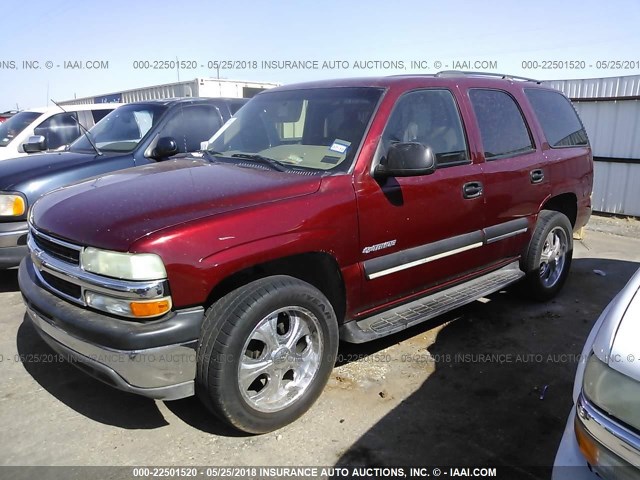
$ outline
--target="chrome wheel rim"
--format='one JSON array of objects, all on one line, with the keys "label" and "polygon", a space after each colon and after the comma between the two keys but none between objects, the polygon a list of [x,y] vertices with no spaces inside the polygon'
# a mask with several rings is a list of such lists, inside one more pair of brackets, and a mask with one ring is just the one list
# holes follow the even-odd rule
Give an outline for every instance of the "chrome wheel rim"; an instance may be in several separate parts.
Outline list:
[{"label": "chrome wheel rim", "polygon": [[238,384],[242,397],[253,409],[263,412],[273,412],[285,409],[294,403],[308,390],[320,367],[323,347],[321,339],[321,330],[318,318],[307,309],[297,306],[291,306],[276,310],[261,320],[248,336],[241,353],[238,369]]},{"label": "chrome wheel rim", "polygon": [[541,253],[539,273],[543,285],[547,288],[553,287],[559,280],[562,274],[566,260],[566,253],[568,249],[568,240],[567,235],[564,229],[560,227],[554,227],[547,236]]}]

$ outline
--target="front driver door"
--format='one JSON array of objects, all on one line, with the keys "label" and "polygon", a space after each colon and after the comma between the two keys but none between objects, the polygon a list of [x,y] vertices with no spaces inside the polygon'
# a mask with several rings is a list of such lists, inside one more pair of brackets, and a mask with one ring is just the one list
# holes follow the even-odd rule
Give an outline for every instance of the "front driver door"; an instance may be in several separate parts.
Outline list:
[{"label": "front driver door", "polygon": [[[430,175],[379,180],[365,174],[356,184],[359,218],[361,262],[363,275],[362,315],[370,313],[373,309],[447,283],[485,265],[482,254],[484,246],[481,230],[484,222],[484,206],[482,165],[472,163],[458,106],[453,93],[447,89],[422,89],[406,93],[398,99],[383,133],[378,155],[384,163],[387,147],[394,142],[420,142],[433,149],[439,168]],[[380,299],[387,299],[381,306]]]}]

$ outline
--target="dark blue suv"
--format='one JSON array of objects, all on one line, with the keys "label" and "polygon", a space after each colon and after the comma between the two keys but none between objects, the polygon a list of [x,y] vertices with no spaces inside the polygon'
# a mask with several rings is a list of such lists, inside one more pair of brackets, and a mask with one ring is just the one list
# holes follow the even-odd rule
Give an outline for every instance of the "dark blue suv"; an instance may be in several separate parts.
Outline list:
[{"label": "dark blue suv", "polygon": [[184,98],[147,101],[128,104],[117,108],[98,123],[86,134],[77,139],[66,151],[33,155],[0,162],[0,268],[14,268],[26,254],[27,220],[28,209],[38,197],[52,190],[77,181],[113,171],[160,161],[177,154],[197,151],[247,100],[235,98]]}]

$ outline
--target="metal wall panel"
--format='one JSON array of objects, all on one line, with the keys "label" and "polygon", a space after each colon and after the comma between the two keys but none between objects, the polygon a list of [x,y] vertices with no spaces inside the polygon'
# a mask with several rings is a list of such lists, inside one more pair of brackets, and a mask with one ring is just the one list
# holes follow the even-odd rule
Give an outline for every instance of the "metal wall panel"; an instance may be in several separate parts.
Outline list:
[{"label": "metal wall panel", "polygon": [[596,98],[611,97],[640,96],[640,75],[589,79],[560,80],[544,81],[542,83],[562,91],[567,96],[572,99],[583,98]]},{"label": "metal wall panel", "polygon": [[592,201],[594,210],[608,213],[640,216],[640,164],[635,164],[604,162],[594,162],[594,185]]},{"label": "metal wall panel", "polygon": [[621,159],[638,159],[639,163],[618,163],[602,161],[596,161],[594,167],[593,207],[595,211],[636,216],[640,216],[640,134],[640,100],[623,100],[619,101],[573,102],[588,133],[594,156]]},{"label": "metal wall panel", "polygon": [[[259,88],[272,88],[280,84],[267,82],[237,81],[223,79],[197,78],[193,80],[146,87],[118,92],[117,95],[121,95],[122,101],[124,103],[157,99],[161,99],[183,97],[217,97],[222,96],[236,98],[242,98],[244,87]],[[59,102],[60,104],[65,105],[93,103],[95,97],[92,96]]]},{"label": "metal wall panel", "polygon": [[640,159],[640,101],[636,100],[618,101],[574,102],[575,107],[587,131],[593,150],[594,156],[615,158]]}]

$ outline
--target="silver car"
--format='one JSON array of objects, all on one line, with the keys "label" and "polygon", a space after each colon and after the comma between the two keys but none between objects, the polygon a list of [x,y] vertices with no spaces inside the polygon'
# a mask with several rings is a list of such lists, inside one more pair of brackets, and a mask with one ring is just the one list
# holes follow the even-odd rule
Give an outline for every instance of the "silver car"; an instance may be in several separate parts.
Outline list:
[{"label": "silver car", "polygon": [[576,374],[573,393],[574,406],[569,417],[554,463],[552,479],[640,479],[640,341],[640,268],[603,312],[592,329],[583,350]]}]

